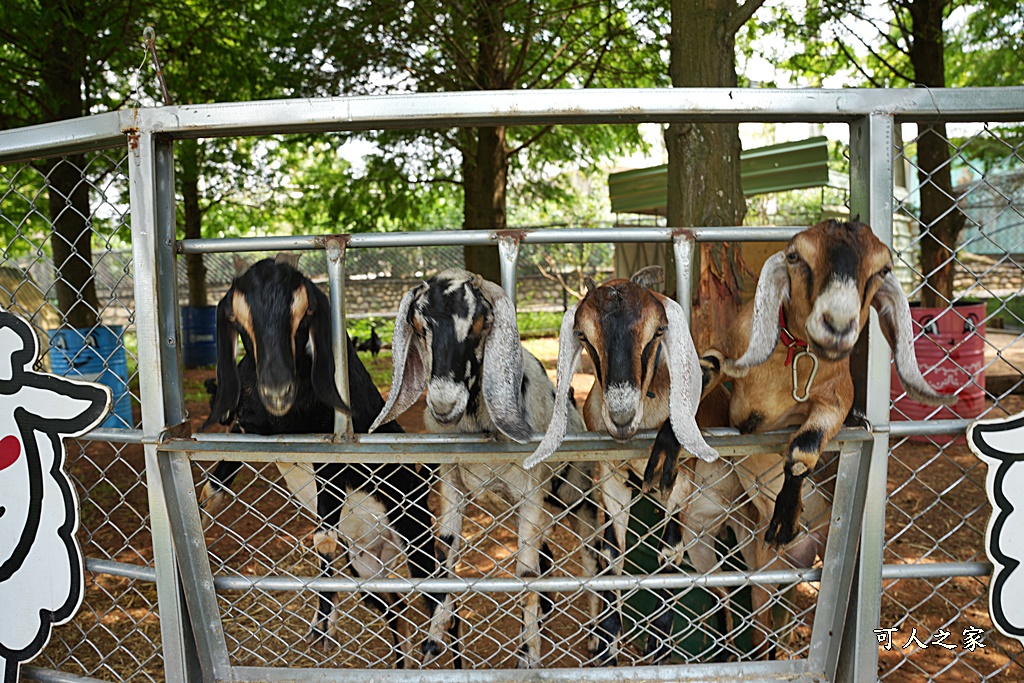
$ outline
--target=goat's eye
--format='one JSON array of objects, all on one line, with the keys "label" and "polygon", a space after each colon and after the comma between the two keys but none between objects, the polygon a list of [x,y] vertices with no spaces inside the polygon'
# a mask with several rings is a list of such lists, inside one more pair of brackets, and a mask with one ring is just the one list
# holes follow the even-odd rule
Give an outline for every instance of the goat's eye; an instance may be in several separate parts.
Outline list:
[{"label": "goat's eye", "polygon": [[587,339],[586,334],[582,332],[576,332],[575,334],[578,339],[584,343]]},{"label": "goat's eye", "polygon": [[664,335],[668,328],[666,324],[665,326],[661,326],[656,329],[655,333],[655,337],[659,337]]},{"label": "goat's eye", "polygon": [[886,266],[879,271],[878,274],[879,277],[884,278],[888,276],[892,271],[892,266]]},{"label": "goat's eye", "polygon": [[801,260],[799,254],[795,251],[790,251],[785,254],[788,264],[796,264]]}]

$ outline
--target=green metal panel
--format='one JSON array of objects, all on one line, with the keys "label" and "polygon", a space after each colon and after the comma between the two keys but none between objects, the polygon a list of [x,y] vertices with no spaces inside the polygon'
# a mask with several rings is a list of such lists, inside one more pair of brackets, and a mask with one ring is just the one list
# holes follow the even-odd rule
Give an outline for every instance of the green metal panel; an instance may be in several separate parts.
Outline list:
[{"label": "green metal panel", "polygon": [[[827,140],[823,135],[804,140],[773,145],[741,151],[741,181],[745,195],[751,195],[830,185]],[[609,189],[613,212],[665,215],[667,203],[667,165],[609,174]]]}]

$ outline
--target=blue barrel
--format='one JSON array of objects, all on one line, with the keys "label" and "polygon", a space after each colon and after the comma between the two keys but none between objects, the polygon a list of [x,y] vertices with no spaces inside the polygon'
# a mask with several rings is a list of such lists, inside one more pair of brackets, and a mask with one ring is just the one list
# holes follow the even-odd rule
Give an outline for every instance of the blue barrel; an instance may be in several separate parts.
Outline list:
[{"label": "blue barrel", "polygon": [[64,328],[49,331],[50,341],[49,355],[52,373],[63,376],[101,383],[109,387],[112,392],[113,408],[101,426],[105,428],[134,428],[131,407],[131,397],[129,392],[126,353],[122,342],[122,325],[113,325],[94,328]]},{"label": "blue barrel", "polygon": [[185,368],[193,368],[216,365],[216,306],[205,306],[201,307],[183,306],[181,310],[182,326],[182,358]]}]

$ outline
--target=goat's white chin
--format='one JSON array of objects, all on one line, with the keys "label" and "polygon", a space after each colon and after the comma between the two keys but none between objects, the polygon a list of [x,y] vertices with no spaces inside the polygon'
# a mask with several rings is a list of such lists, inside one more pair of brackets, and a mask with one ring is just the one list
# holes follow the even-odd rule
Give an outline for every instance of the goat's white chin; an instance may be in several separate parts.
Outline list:
[{"label": "goat's white chin", "polygon": [[454,411],[448,414],[440,415],[431,408],[431,414],[435,421],[443,425],[451,425],[457,423],[464,415],[464,411]]},{"label": "goat's white chin", "polygon": [[619,427],[610,421],[606,421],[606,425],[609,433],[615,440],[622,442],[630,440],[635,435],[638,430],[637,426],[635,424],[631,424],[625,427]]},{"label": "goat's white chin", "polygon": [[824,344],[811,340],[809,341],[808,350],[821,359],[835,362],[843,360],[849,357],[853,350],[856,339],[854,339],[854,343],[848,345]]},{"label": "goat's white chin", "polygon": [[[619,383],[603,389],[604,396],[603,417],[610,435],[617,440],[624,441],[633,437],[638,430],[643,417],[643,406],[640,389],[634,385]],[[618,421],[612,419],[613,415],[619,416]],[[629,422],[623,424],[627,418]]]},{"label": "goat's white chin", "polygon": [[439,424],[450,425],[459,421],[464,416],[468,403],[469,393],[466,387],[460,383],[446,379],[436,378],[428,383],[426,402],[432,416]]}]

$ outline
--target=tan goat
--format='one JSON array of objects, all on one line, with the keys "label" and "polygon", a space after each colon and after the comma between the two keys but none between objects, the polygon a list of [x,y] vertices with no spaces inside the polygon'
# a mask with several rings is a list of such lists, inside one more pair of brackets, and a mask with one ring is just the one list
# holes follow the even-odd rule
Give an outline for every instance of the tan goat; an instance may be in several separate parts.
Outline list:
[{"label": "tan goat", "polygon": [[[617,440],[629,440],[641,429],[659,429],[658,442],[670,441],[705,460],[714,460],[718,454],[706,444],[697,426],[725,426],[729,399],[723,390],[701,403],[701,369],[682,308],[673,300],[647,288],[664,277],[661,267],[642,269],[629,280],[617,279],[598,287],[591,286],[585,298],[566,312],[561,326],[555,411],[545,438],[523,465],[528,468],[553,454],[565,435],[571,378],[585,346],[594,365],[596,380],[582,409],[588,431],[608,431]],[[643,457],[620,462],[599,461],[597,470],[604,506],[610,525],[605,528],[604,559],[617,575],[623,572],[632,494],[628,479],[643,477],[648,459]],[[682,536],[681,521],[693,490],[692,481],[680,476],[674,487],[659,498],[669,519],[663,539],[663,555],[669,558],[679,555],[678,545]],[[606,601],[605,610],[597,625],[592,649],[604,664],[615,664],[622,627],[618,598]],[[661,605],[654,614],[644,656],[656,662],[667,656],[673,616],[663,591],[658,593]]]},{"label": "tan goat", "polygon": [[746,305],[725,335],[703,357],[704,372],[711,375],[710,385],[732,377],[730,423],[744,433],[755,433],[796,426],[798,431],[791,437],[784,463],[784,476],[764,538],[766,542],[785,546],[795,538],[801,511],[802,480],[814,469],[825,446],[837,435],[853,404],[854,388],[848,358],[874,306],[881,328],[895,355],[896,368],[906,392],[915,400],[931,405],[952,405],[957,397],[939,395],[928,386],[919,369],[913,346],[913,333],[908,302],[893,271],[890,251],[864,223],[827,220],[794,236],[785,250],[770,257],[762,269],[754,300]]}]

